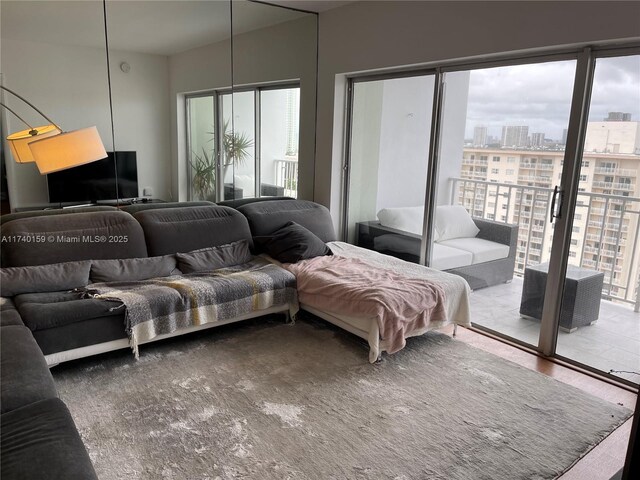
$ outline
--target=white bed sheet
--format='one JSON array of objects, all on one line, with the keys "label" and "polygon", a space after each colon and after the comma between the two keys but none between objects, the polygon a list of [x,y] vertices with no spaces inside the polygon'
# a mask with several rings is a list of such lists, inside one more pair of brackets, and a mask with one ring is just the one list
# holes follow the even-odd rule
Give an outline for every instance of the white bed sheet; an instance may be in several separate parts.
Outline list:
[{"label": "white bed sheet", "polygon": [[[469,296],[471,291],[469,285],[462,277],[405,261],[367,249],[342,242],[327,242],[328,246],[334,254],[346,257],[357,258],[382,268],[392,269],[408,277],[425,279],[436,283],[444,290],[446,319],[442,321],[433,322],[426,328],[415,331],[407,332],[406,337],[422,335],[428,331],[439,329],[451,324],[470,326],[470,313]],[[371,317],[357,317],[322,311],[301,303],[301,308],[367,340],[370,348],[369,355],[369,362],[374,363],[382,352],[386,350],[386,342],[380,338],[377,320]]]}]

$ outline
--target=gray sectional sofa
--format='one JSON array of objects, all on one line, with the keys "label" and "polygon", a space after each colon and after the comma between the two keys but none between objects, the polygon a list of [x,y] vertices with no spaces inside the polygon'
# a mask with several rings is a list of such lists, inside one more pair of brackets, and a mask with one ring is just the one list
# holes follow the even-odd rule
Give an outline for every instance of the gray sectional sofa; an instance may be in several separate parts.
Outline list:
[{"label": "gray sectional sofa", "polygon": [[[66,289],[51,290],[44,287],[2,298],[1,327],[2,355],[1,402],[2,406],[1,477],[9,479],[96,479],[92,465],[66,406],[58,397],[48,365],[128,346],[123,310],[117,302],[87,298],[82,292]],[[69,262],[141,258],[179,253],[227,244],[243,239],[251,243],[254,234],[272,231],[291,219],[318,230],[326,241],[336,239],[327,209],[311,202],[277,199],[276,201],[238,202],[237,209],[203,202],[186,204],[139,204],[118,209],[106,207],[91,210],[30,212],[26,214],[13,214],[3,219],[1,227],[2,244],[0,263],[2,267],[38,266]],[[289,312],[286,305],[278,308],[241,316],[237,320],[260,316],[274,311]],[[286,211],[280,216],[276,214],[279,202],[286,202]],[[94,238],[104,236],[114,241],[95,243]],[[262,219],[262,211],[270,211],[267,224]],[[295,288],[295,278],[290,274]],[[191,328],[176,333],[195,330]]]}]

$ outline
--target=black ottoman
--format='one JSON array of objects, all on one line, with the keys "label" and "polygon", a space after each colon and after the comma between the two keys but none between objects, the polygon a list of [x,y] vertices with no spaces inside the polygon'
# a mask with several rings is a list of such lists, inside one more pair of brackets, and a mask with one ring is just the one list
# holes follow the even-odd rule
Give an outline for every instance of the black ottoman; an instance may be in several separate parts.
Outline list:
[{"label": "black ottoman", "polygon": [[[592,324],[598,319],[604,276],[603,272],[586,269],[569,265],[567,271],[560,318],[560,329],[569,332],[575,331],[578,327]],[[540,320],[542,316],[542,310],[544,302],[547,275],[549,263],[525,267],[524,281],[521,299],[520,312],[522,316]]]}]

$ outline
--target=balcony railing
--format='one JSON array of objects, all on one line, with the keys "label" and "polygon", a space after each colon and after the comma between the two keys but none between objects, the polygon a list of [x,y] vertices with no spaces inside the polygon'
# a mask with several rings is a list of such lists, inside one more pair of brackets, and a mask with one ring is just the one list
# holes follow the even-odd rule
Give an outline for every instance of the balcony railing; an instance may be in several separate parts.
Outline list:
[{"label": "balcony railing", "polygon": [[275,183],[276,185],[284,188],[284,196],[289,196],[297,199],[298,166],[298,160],[274,160],[275,176]]},{"label": "balcony railing", "polygon": [[[569,263],[604,272],[605,278],[602,294],[603,298],[634,304],[636,311],[640,311],[640,198],[596,193],[578,192],[576,215],[572,237],[581,248],[575,258],[571,258]],[[526,266],[550,260],[550,254],[552,226],[549,222],[549,212],[553,190],[548,188],[456,178],[452,178],[451,203],[464,205],[475,217],[499,219],[503,214],[508,222],[520,225],[519,241],[517,252],[518,261],[514,274],[522,276]],[[488,199],[501,198],[500,209],[497,203]],[[535,224],[534,219],[545,221]],[[628,184],[614,184],[632,187]]]},{"label": "balcony railing", "polygon": [[637,171],[632,169],[625,169],[606,167],[596,167],[594,171],[595,174],[603,174],[625,176],[633,177],[637,176]]}]

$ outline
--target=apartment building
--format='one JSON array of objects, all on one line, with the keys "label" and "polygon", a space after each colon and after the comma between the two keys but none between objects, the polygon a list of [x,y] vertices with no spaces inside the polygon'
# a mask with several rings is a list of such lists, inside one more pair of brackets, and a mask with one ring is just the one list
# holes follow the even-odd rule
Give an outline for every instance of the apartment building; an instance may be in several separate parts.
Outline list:
[{"label": "apartment building", "polygon": [[[569,263],[586,268],[599,270],[605,273],[605,290],[612,299],[635,298],[639,272],[637,253],[640,249],[638,214],[640,191],[640,156],[629,153],[606,153],[584,152],[580,177],[578,204],[574,218]],[[553,234],[553,225],[549,221],[553,188],[561,182],[564,151],[540,151],[521,149],[491,149],[471,147],[465,148],[460,176],[463,180],[458,191],[458,201],[469,209],[476,216],[519,225],[518,252],[516,262],[516,273],[523,274],[525,266],[549,261]]]}]

